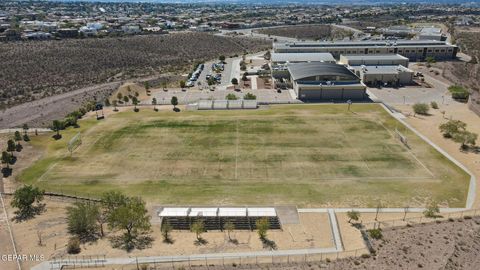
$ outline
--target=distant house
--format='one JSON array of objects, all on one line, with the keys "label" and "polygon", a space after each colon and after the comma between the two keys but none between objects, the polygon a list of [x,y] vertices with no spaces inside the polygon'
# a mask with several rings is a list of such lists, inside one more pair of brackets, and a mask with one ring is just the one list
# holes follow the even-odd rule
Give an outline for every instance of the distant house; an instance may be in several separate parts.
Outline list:
[{"label": "distant house", "polygon": [[126,34],[138,34],[142,32],[142,30],[139,25],[125,25],[121,27],[122,31]]},{"label": "distant house", "polygon": [[98,30],[94,28],[91,28],[87,26],[84,26],[79,29],[79,33],[84,35],[85,36],[96,36],[98,34]]}]

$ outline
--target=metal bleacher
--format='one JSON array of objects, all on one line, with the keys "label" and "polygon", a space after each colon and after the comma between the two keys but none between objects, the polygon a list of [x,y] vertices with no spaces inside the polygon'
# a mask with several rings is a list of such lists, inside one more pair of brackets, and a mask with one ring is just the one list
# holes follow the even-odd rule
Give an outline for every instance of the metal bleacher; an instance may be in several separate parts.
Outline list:
[{"label": "metal bleacher", "polygon": [[281,224],[276,212],[275,208],[221,208],[199,208],[171,207],[161,208],[158,214],[162,221],[162,226],[168,222],[174,230],[190,230],[192,224],[198,220],[202,220],[206,230],[223,230],[225,223],[229,221],[234,224],[236,230],[256,230],[256,221],[263,218],[267,218],[270,229],[281,229]]}]

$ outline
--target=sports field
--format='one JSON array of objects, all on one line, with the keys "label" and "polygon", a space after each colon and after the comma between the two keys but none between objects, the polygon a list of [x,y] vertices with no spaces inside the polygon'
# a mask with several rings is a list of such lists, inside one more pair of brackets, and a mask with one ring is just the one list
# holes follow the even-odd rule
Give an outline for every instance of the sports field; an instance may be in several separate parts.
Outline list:
[{"label": "sports field", "polygon": [[[383,206],[422,206],[426,199],[432,198],[451,207],[464,207],[469,179],[468,175],[403,126],[377,104],[354,104],[351,112],[347,111],[346,105],[285,105],[250,111],[203,111],[174,113],[169,111],[155,112],[144,107],[139,113],[123,112],[113,115],[101,122],[93,119],[81,120],[80,128],[63,131],[63,139],[55,141],[48,136],[34,137],[32,143],[45,149],[44,157],[20,175],[20,181],[37,184],[47,190],[95,196],[106,190],[118,189],[132,195],[140,195],[152,203],[218,205],[256,205],[293,204],[303,207],[326,206],[376,206],[380,200]],[[79,131],[84,142],[70,158],[66,145],[69,139]],[[410,149],[404,146],[395,135],[396,128],[408,138]]]}]

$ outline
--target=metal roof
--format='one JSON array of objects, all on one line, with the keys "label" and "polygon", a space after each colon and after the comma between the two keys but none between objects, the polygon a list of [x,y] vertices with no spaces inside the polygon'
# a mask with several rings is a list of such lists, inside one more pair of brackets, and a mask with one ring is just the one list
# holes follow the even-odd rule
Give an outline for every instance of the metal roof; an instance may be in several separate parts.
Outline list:
[{"label": "metal roof", "polygon": [[330,62],[334,63],[335,62],[335,58],[329,53],[275,53],[275,52],[271,54],[271,58],[272,62]]},{"label": "metal roof", "polygon": [[180,217],[184,217],[188,216],[190,208],[180,207],[170,207],[168,208],[163,208],[161,212],[159,214],[160,217],[176,216]]},{"label": "metal roof", "polygon": [[348,60],[407,60],[408,62],[408,58],[398,54],[377,54],[371,55],[373,54],[367,55],[343,55],[342,53],[341,57],[343,57],[347,59]]},{"label": "metal roof", "polygon": [[401,65],[388,65],[386,66],[363,66],[355,68],[357,70],[362,70],[363,73],[368,74],[398,74],[404,72],[413,72],[412,70],[405,67]]},{"label": "metal roof", "polygon": [[213,217],[217,216],[217,214],[218,208],[191,208],[190,211],[189,216],[192,217],[201,217],[199,216],[208,217]]},{"label": "metal roof", "polygon": [[353,73],[343,65],[328,63],[314,62],[309,63],[305,63],[289,64],[288,69],[293,80],[298,80],[304,78],[320,75],[347,76],[349,76],[353,79],[358,79],[354,73]]},{"label": "metal roof", "polygon": [[247,209],[245,208],[219,208],[218,216],[223,217],[242,217],[247,216]]},{"label": "metal roof", "polygon": [[273,217],[277,216],[275,208],[248,208],[248,216],[255,217]]},{"label": "metal roof", "polygon": [[455,45],[452,45],[444,41],[428,40],[386,40],[374,41],[368,40],[370,41],[346,41],[324,42],[296,42],[276,43],[272,44],[274,49],[284,48],[307,48],[311,47],[315,48],[324,47],[328,48],[339,47],[348,47],[352,48],[359,47],[376,47],[413,46],[442,46],[455,47]]}]

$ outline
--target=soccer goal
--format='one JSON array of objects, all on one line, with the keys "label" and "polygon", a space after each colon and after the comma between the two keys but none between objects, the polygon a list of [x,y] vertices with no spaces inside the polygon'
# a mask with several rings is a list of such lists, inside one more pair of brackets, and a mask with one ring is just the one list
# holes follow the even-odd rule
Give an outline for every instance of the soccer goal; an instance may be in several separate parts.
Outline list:
[{"label": "soccer goal", "polygon": [[68,143],[68,147],[67,145],[68,150],[70,153],[71,156],[75,150],[81,145],[82,141],[80,132],[79,131]]}]

